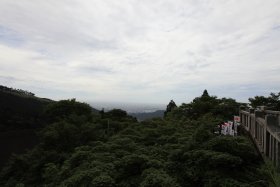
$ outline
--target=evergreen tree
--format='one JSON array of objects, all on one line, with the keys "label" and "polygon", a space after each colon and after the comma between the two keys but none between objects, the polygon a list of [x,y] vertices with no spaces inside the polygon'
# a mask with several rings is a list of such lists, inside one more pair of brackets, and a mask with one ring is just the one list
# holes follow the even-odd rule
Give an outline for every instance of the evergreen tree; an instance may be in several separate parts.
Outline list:
[{"label": "evergreen tree", "polygon": [[202,95],[202,97],[209,97],[208,91],[205,89]]},{"label": "evergreen tree", "polygon": [[178,106],[176,104],[172,99],[167,106],[166,109],[166,111],[164,113],[164,118],[167,114],[167,113],[171,112],[171,111]]}]

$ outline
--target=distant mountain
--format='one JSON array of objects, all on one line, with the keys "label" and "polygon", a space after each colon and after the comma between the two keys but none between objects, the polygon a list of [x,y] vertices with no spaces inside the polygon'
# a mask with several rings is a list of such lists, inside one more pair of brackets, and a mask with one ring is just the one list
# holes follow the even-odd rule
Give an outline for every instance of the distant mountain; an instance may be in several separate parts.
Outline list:
[{"label": "distant mountain", "polygon": [[148,119],[156,118],[157,117],[162,118],[164,115],[164,110],[158,110],[154,112],[135,113],[129,113],[129,115],[130,115],[137,118],[138,121],[142,121]]},{"label": "distant mountain", "polygon": [[88,103],[93,107],[100,110],[104,109],[104,111],[109,111],[113,109],[121,109],[127,112],[128,113],[147,113],[154,112],[158,110],[163,110],[167,107],[166,106],[165,104],[145,103],[136,103],[118,102],[106,102],[92,101]]}]

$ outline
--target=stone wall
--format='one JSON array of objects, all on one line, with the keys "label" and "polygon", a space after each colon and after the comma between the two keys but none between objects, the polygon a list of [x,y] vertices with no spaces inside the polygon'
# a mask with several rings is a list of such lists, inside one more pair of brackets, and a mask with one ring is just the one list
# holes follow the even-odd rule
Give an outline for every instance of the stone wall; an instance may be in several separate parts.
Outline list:
[{"label": "stone wall", "polygon": [[241,123],[250,134],[255,142],[259,150],[263,156],[269,159],[279,168],[280,156],[280,119],[280,111],[274,111],[268,110],[267,111],[265,107],[261,107],[257,109],[247,109],[240,107],[240,117]]}]

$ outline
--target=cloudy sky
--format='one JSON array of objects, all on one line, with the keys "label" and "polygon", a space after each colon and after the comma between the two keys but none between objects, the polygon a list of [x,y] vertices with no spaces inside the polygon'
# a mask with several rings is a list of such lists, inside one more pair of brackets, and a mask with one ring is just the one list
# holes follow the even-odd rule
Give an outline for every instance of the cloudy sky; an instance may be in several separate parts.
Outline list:
[{"label": "cloudy sky", "polygon": [[89,101],[162,103],[166,104],[173,98],[177,103],[190,101],[195,97],[201,95],[203,90],[208,89],[209,94],[221,97],[231,97],[241,101],[247,101],[248,97],[267,94],[280,91],[280,0],[274,0],[58,0],[0,0],[0,84],[32,91],[41,97],[48,97],[54,99],[76,98],[83,101]]}]

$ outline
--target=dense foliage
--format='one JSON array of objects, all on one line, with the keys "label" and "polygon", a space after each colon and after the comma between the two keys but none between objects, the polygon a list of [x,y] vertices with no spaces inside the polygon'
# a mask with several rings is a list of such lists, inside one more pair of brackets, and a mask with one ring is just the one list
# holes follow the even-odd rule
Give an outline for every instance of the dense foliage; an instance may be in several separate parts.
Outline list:
[{"label": "dense foliage", "polygon": [[249,98],[250,105],[251,107],[256,108],[260,106],[265,106],[269,109],[271,110],[275,110],[279,111],[280,109],[280,92],[278,93],[269,93],[271,94],[267,97],[263,96],[256,96],[253,98]]},{"label": "dense foliage", "polygon": [[175,108],[167,112],[165,119],[158,118],[141,122],[130,116],[124,111],[117,109],[107,112],[91,113],[87,104],[78,102],[74,100],[65,100],[49,106],[45,112],[51,119],[50,124],[40,132],[41,143],[35,148],[25,154],[13,156],[0,175],[0,186],[69,186],[118,187],[132,187],[139,186],[144,187],[217,186],[268,186],[269,178],[261,169],[262,164],[252,145],[247,138],[242,136],[238,137],[220,136],[214,134],[213,129],[222,119],[235,112],[237,104],[233,99],[219,99],[204,94],[192,102]]},{"label": "dense foliage", "polygon": [[174,118],[186,118],[195,120],[205,115],[206,114],[210,114],[222,120],[227,120],[232,119],[233,115],[237,115],[239,110],[240,103],[237,103],[234,99],[228,98],[222,98],[220,99],[215,96],[209,96],[209,95],[206,89],[202,95],[203,96],[197,97],[191,102],[187,104],[185,103],[178,107],[173,107],[173,109],[168,111],[168,110],[165,112],[169,113],[167,116],[168,119],[168,115],[173,117]]}]

